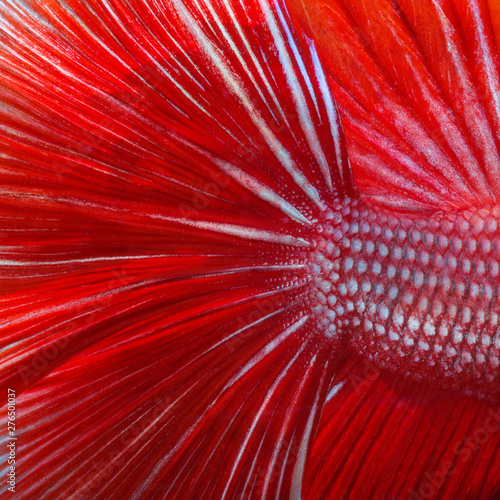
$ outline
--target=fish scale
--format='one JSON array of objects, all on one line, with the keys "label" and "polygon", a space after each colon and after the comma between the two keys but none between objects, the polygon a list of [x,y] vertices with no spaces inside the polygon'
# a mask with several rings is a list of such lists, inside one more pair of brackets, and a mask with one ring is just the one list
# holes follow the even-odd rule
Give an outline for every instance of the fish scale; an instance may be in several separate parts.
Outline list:
[{"label": "fish scale", "polygon": [[382,368],[395,369],[414,378],[432,381],[444,387],[487,393],[496,390],[500,360],[500,300],[495,283],[499,277],[500,243],[500,208],[426,214],[399,214],[348,198],[326,214],[310,263],[310,272],[315,278],[310,297],[313,311],[329,338],[345,331],[353,348],[366,355]]}]

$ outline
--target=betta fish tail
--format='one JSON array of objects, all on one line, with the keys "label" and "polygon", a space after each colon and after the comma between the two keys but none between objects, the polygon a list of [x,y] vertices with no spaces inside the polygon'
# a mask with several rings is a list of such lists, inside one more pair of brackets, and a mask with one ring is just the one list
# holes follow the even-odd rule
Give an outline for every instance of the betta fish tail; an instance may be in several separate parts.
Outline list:
[{"label": "betta fish tail", "polygon": [[141,1],[124,4],[113,1],[98,4],[69,0],[64,7],[55,2],[12,5],[0,18],[1,120],[7,124],[0,140],[3,162],[1,215],[11,238],[9,246],[1,246],[2,283],[11,287],[2,300],[2,384],[16,390],[23,437],[19,452],[18,498],[41,498],[48,490],[53,498],[166,498],[171,499],[300,498],[310,447],[338,363],[333,336],[325,336],[325,318],[316,307],[325,297],[311,271],[322,221],[355,192],[337,111],[323,68],[312,42],[297,32],[283,2],[168,1],[160,11]]},{"label": "betta fish tail", "polygon": [[[43,2],[6,0],[0,9],[0,239],[0,383],[10,403],[2,407],[2,443],[8,439],[5,410],[14,406],[20,431],[16,446],[16,498],[231,500],[235,499],[452,498],[492,499],[498,494],[498,462],[500,415],[484,402],[447,391],[426,391],[430,372],[443,373],[467,386],[471,375],[490,376],[498,366],[495,341],[474,331],[451,332],[458,321],[450,296],[461,288],[479,307],[497,292],[499,263],[489,259],[500,224],[489,213],[455,214],[468,208],[489,207],[500,200],[499,109],[499,63],[493,34],[500,24],[484,25],[489,2],[285,0],[128,0]],[[474,270],[477,280],[444,280],[438,268],[457,246],[463,273]],[[464,307],[460,321],[476,324],[499,315]],[[437,211],[453,212],[458,224],[429,216]],[[456,225],[468,228],[463,240],[450,238]],[[470,359],[489,362],[488,370],[477,371]],[[351,163],[362,198],[357,196]]]},{"label": "betta fish tail", "polygon": [[498,480],[491,467],[496,460],[500,443],[500,411],[498,407],[476,399],[464,398],[463,394],[438,390],[423,383],[390,376],[365,357],[350,355],[335,378],[331,392],[332,396],[327,399],[312,448],[305,483],[304,498],[315,500],[342,498],[386,498],[408,500],[471,498],[489,500],[498,497]]}]

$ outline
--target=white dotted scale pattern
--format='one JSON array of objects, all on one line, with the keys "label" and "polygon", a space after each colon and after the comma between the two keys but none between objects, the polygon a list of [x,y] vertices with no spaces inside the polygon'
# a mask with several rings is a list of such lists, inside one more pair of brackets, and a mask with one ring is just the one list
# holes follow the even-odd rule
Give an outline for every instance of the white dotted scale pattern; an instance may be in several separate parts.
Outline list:
[{"label": "white dotted scale pattern", "polygon": [[310,296],[313,312],[328,337],[347,335],[354,347],[366,354],[381,367],[400,369],[416,378],[437,380],[447,387],[482,389],[498,379],[500,360],[500,302],[498,286],[500,282],[500,207],[484,210],[434,214],[429,216],[400,215],[363,204],[359,201],[348,200],[326,214],[310,265],[314,283]]}]

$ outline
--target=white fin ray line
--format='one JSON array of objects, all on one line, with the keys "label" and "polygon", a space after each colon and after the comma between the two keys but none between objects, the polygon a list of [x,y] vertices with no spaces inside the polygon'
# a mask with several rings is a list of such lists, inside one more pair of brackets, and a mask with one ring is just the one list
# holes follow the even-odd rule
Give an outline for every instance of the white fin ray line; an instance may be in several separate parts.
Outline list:
[{"label": "white fin ray line", "polygon": [[[288,372],[305,348],[306,344],[303,344],[297,351],[292,359],[287,364],[285,368],[280,373],[267,392],[263,402],[253,419],[251,426],[247,433],[238,453],[236,460],[231,470],[231,473],[227,481],[226,487],[221,497],[221,500],[225,499],[231,482],[235,474],[244,452],[251,437],[265,409],[271,401],[275,391],[286,376]],[[302,325],[295,327],[295,330],[299,329]],[[293,325],[294,326],[301,322],[300,321]],[[308,319],[306,317],[302,319]]]},{"label": "white fin ray line", "polygon": [[206,36],[180,0],[172,0],[179,15],[199,42],[201,48],[213,62],[214,69],[216,69],[225,81],[228,87],[239,100],[247,111],[250,118],[262,135],[268,145],[287,172],[290,174],[296,183],[320,209],[324,209],[324,204],[320,199],[317,191],[297,167],[289,152],[283,146],[274,133],[272,132],[259,112],[252,103],[247,93],[231,70],[222,59],[217,50]]}]

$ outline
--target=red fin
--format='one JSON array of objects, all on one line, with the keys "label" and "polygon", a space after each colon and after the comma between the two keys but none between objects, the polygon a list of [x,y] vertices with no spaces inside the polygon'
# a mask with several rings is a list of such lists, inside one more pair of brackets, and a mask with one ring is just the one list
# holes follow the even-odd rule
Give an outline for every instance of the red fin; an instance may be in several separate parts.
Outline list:
[{"label": "red fin", "polygon": [[18,484],[19,498],[39,497],[50,490],[51,494],[87,498],[134,495],[151,498],[255,498],[263,492],[269,497],[296,497],[300,492],[305,463],[334,367],[330,350],[320,347],[307,319],[298,317],[296,308],[287,307],[285,312],[272,312],[245,325],[235,320],[228,323],[225,315],[211,313],[170,328],[144,312],[138,314],[134,335],[118,335],[114,342],[91,348],[42,381],[19,401],[18,417],[23,429],[23,440],[20,444],[18,466],[27,480]]},{"label": "red fin", "polygon": [[424,385],[398,379],[381,371],[370,362],[353,356],[333,383],[335,394],[326,405],[312,452],[307,479],[307,499],[381,498],[395,500],[406,500],[472,498],[476,500],[491,500],[500,494],[498,475],[500,471],[500,411],[498,407],[458,394],[439,392]]},{"label": "red fin", "polygon": [[400,1],[380,0],[375,2],[362,0],[322,2],[305,2],[299,0],[291,2],[300,20],[318,43],[337,88],[335,92],[343,117],[350,158],[362,195],[378,203],[405,209],[452,209],[496,203],[500,200],[500,145],[497,134],[500,107],[496,104],[500,69],[488,8],[483,1],[464,2]]},{"label": "red fin", "polygon": [[170,1],[159,7],[148,2],[29,1],[3,9],[0,21],[0,154],[2,158],[0,216],[6,243],[0,247],[2,386],[16,389],[20,428],[18,497],[69,496],[87,497],[212,498],[299,496],[309,450],[338,356],[309,314],[306,251],[312,247],[316,222],[335,198],[356,195],[336,107],[314,45],[293,27],[283,2]]},{"label": "red fin", "polygon": [[[336,109],[321,65],[317,59],[313,45],[295,31],[282,4],[245,6],[210,2],[201,7],[194,2],[171,2],[157,13],[141,1],[133,5],[130,16],[120,2],[92,6],[73,0],[65,10],[54,2],[32,5],[38,19],[27,10],[6,12],[3,22],[7,30],[19,30],[31,42],[20,50],[13,38],[6,41],[16,49],[0,64],[5,82],[0,97],[7,104],[0,113],[8,128],[1,145],[8,150],[7,171],[14,184],[20,172],[34,171],[25,161],[43,150],[36,164],[37,178],[13,191],[30,197],[33,205],[47,211],[48,200],[33,195],[34,186],[55,195],[66,182],[66,196],[50,203],[86,214],[93,203],[93,212],[114,220],[113,207],[153,222],[191,218],[202,210],[208,220],[221,220],[221,211],[237,213],[243,224],[251,217],[238,206],[252,207],[252,225],[266,225],[264,215],[286,216],[303,224],[307,211],[316,210],[332,198],[332,191],[353,194],[352,181]],[[155,214],[149,213],[152,195],[161,200]],[[110,206],[110,197],[119,190],[123,194]],[[78,206],[78,200],[85,200],[85,207]]]},{"label": "red fin", "polygon": [[[241,283],[256,273],[258,293],[272,292],[283,286],[299,286],[305,281],[302,250],[310,245],[312,227],[333,197],[355,194],[342,133],[327,81],[313,45],[295,30],[282,3],[246,6],[226,3],[171,2],[157,12],[144,2],[135,2],[126,10],[120,1],[97,5],[71,0],[65,9],[56,2],[32,3],[6,10],[2,15],[0,113],[5,132],[0,138],[3,167],[0,177],[3,191],[0,213],[4,235],[10,241],[0,249],[2,268],[0,283],[6,293],[3,303],[3,350],[9,363],[0,376],[6,384],[21,366],[30,366],[43,349],[66,338],[74,339],[70,350],[58,350],[38,377],[115,331],[100,324],[115,317],[132,314],[134,300],[154,304],[189,288],[203,295],[210,282],[227,283],[230,273]],[[233,291],[228,290],[225,301],[231,304]],[[82,318],[72,326],[74,314]]]}]

